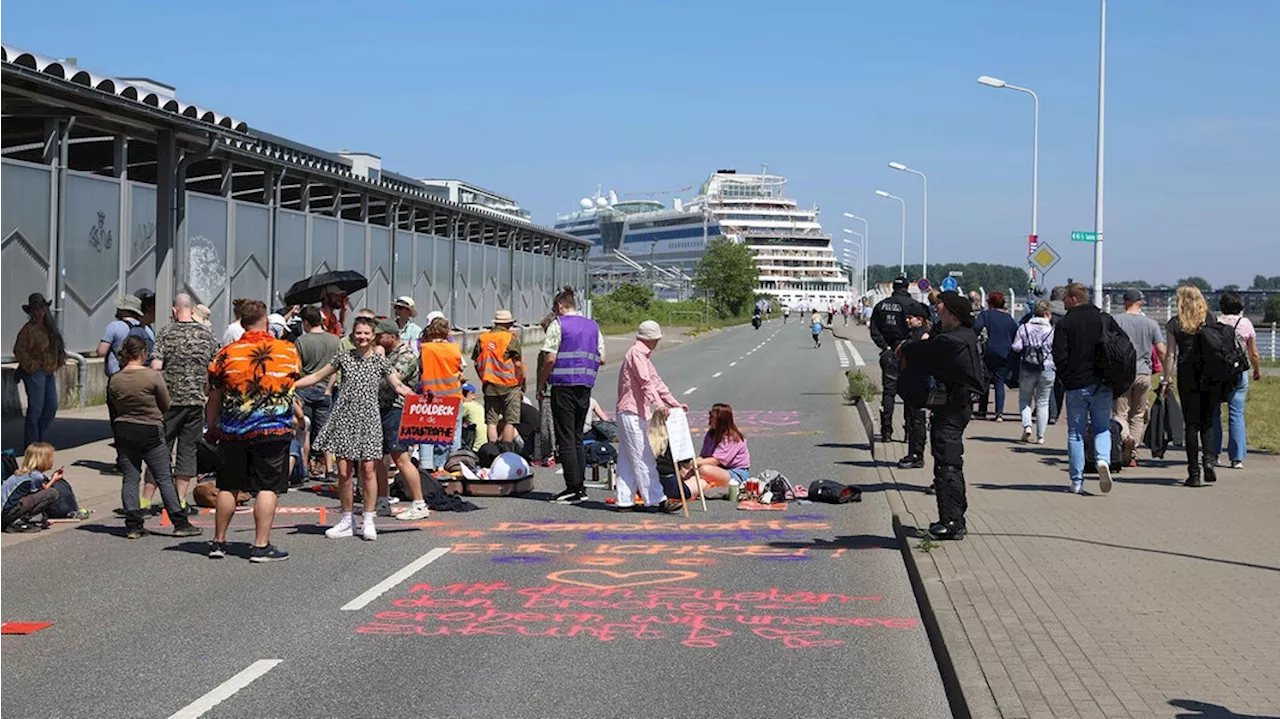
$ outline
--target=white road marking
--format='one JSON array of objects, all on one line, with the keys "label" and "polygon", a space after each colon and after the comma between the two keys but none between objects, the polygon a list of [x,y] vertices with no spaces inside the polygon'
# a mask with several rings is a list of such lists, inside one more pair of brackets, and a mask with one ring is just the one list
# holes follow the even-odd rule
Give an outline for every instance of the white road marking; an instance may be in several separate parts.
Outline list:
[{"label": "white road marking", "polygon": [[842,343],[836,342],[836,349],[841,369],[847,369],[849,366],[849,358]]},{"label": "white road marking", "polygon": [[682,394],[686,396],[691,394],[697,390],[697,387],[691,387]]},{"label": "white road marking", "polygon": [[846,344],[849,352],[853,360],[853,364],[858,367],[866,366],[866,363],[852,342],[848,340],[843,340],[844,344]]},{"label": "white road marking", "polygon": [[431,550],[340,608],[344,611],[352,611],[361,609],[383,594],[401,583],[419,570],[448,553],[450,548],[436,548]]},{"label": "white road marking", "polygon": [[171,715],[168,719],[196,719],[206,713],[218,704],[224,701],[282,662],[282,659],[264,659],[255,662],[195,701]]},{"label": "white road marking", "polygon": [[722,372],[717,372],[712,375],[713,378],[718,378],[724,373]]},{"label": "white road marking", "polygon": [[731,367],[736,366],[737,362],[736,361],[729,363],[729,367]]}]

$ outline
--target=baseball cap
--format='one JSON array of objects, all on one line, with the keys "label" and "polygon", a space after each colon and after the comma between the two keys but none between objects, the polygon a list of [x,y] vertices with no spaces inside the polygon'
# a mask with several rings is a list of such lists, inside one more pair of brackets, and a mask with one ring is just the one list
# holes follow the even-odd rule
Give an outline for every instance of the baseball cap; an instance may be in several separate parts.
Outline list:
[{"label": "baseball cap", "polygon": [[387,319],[380,319],[376,325],[375,332],[378,334],[389,334],[400,335],[400,328],[393,320]]},{"label": "baseball cap", "polygon": [[929,308],[924,303],[916,302],[908,306],[906,314],[912,316],[929,319],[930,313]]},{"label": "baseball cap", "polygon": [[429,325],[433,321],[438,318],[445,318],[445,315],[441,311],[437,310],[433,310],[426,315],[426,321]]},{"label": "baseball cap", "polygon": [[901,289],[906,289],[909,283],[906,277],[900,275],[893,280],[892,288],[896,290]]},{"label": "baseball cap", "polygon": [[476,387],[472,384],[466,383],[461,386],[461,391],[465,393],[469,392],[473,393],[476,391]]},{"label": "baseball cap", "polygon": [[1144,299],[1144,295],[1140,290],[1133,288],[1125,291],[1123,298],[1125,303],[1130,303],[1142,300]]}]

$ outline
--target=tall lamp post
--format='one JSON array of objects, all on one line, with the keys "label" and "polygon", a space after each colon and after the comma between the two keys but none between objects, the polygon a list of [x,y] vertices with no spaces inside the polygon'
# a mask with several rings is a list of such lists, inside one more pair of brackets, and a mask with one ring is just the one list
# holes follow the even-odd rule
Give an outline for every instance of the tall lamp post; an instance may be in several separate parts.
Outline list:
[{"label": "tall lamp post", "polygon": [[[978,78],[977,82],[986,86],[1001,89],[1009,89],[1030,95],[1033,101],[1033,136],[1032,169],[1032,198],[1031,235],[1038,244],[1038,128],[1039,106],[1038,95],[1031,89],[1010,84],[1000,79],[984,75]],[[1035,280],[1035,269],[1029,262],[1029,272],[1031,279]]]},{"label": "tall lamp post", "polygon": [[869,250],[869,224],[866,219],[849,212],[844,212],[843,215],[848,218],[861,222],[863,225],[863,271],[862,275],[863,285],[863,293],[869,292],[869,272],[868,268]]},{"label": "tall lamp post", "polygon": [[1101,0],[1097,121],[1096,173],[1095,186],[1095,226],[1096,240],[1094,248],[1093,300],[1095,305],[1101,308],[1103,304],[1103,210],[1105,97],[1106,25],[1106,0]]},{"label": "tall lamp post", "polygon": [[898,162],[891,162],[887,165],[892,169],[906,172],[920,176],[923,183],[923,243],[922,266],[922,277],[927,278],[928,227],[928,204],[927,177],[923,172],[916,170]]},{"label": "tall lamp post", "polygon": [[[859,243],[855,244],[852,240],[844,237],[843,242],[856,248],[858,252],[858,256],[861,262],[861,271],[859,275],[857,284],[862,285],[858,295],[865,293],[865,284],[867,272],[867,267],[866,256],[867,252],[865,235],[845,228],[843,231],[848,234],[859,237]],[[847,247],[843,249],[846,255],[851,251]]]},{"label": "tall lamp post", "polygon": [[906,211],[905,200],[900,197],[878,189],[874,192],[879,197],[891,199],[898,201],[901,206],[901,240],[900,273],[905,276],[905,259],[906,237],[905,229],[906,215]]}]

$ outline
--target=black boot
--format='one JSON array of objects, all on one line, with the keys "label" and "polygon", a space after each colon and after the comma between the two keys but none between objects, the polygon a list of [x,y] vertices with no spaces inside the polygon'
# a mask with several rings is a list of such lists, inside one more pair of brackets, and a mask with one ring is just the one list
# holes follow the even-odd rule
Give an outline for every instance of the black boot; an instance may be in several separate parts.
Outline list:
[{"label": "black boot", "polygon": [[886,443],[892,442],[892,413],[881,413],[881,442]]},{"label": "black boot", "polygon": [[139,538],[147,534],[144,524],[146,513],[141,510],[137,511],[127,512],[125,518],[126,538],[131,539]]},{"label": "black boot", "polygon": [[958,540],[963,538],[967,533],[964,522],[959,520],[953,520],[946,522],[936,522],[930,525],[928,531],[936,540]]},{"label": "black boot", "polygon": [[1203,481],[1206,483],[1213,483],[1217,482],[1215,460],[1207,456],[1203,456],[1201,462],[1203,470]]},{"label": "black boot", "polygon": [[912,454],[908,454],[898,461],[897,466],[900,469],[920,469],[924,468],[925,464],[922,456]]},{"label": "black boot", "polygon": [[178,537],[187,537],[202,535],[202,529],[193,525],[188,518],[185,512],[181,512],[176,516],[170,518],[174,526],[173,536]]},{"label": "black boot", "polygon": [[1199,464],[1193,462],[1188,465],[1188,477],[1184,484],[1185,486],[1192,487],[1202,487],[1204,484],[1201,478],[1201,468]]}]

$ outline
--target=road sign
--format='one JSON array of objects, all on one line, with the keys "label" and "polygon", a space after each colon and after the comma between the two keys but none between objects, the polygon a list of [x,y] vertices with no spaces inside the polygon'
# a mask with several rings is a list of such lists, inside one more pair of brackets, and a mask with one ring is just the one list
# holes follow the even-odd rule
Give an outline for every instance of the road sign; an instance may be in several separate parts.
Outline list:
[{"label": "road sign", "polygon": [[962,278],[964,273],[958,270],[956,271],[950,271],[948,274],[949,277]]},{"label": "road sign", "polygon": [[917,286],[920,292],[928,292],[931,287],[930,281],[926,278],[922,278],[917,282]]},{"label": "road sign", "polygon": [[1040,242],[1036,251],[1029,256],[1030,262],[1045,274],[1061,260],[1061,256],[1046,242]]},{"label": "road sign", "polygon": [[1088,231],[1072,231],[1070,234],[1071,241],[1086,242],[1098,242],[1098,235],[1096,232]]},{"label": "road sign", "polygon": [[943,291],[954,291],[958,289],[958,282],[955,276],[949,276],[944,278],[940,286]]}]

